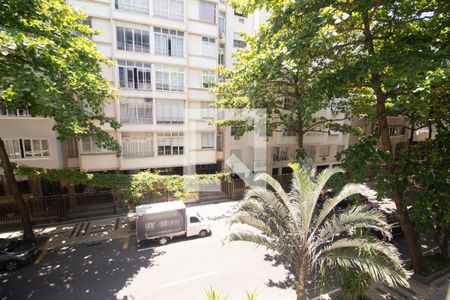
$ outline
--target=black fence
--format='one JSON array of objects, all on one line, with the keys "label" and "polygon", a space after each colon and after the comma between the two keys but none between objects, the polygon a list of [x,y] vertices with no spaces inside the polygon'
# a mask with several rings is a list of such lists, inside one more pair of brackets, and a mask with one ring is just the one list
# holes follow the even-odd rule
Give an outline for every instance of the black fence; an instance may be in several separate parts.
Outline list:
[{"label": "black fence", "polygon": [[[117,203],[115,195],[110,191],[58,195],[37,197],[31,197],[25,200],[27,206],[29,207],[31,220],[34,225],[38,225],[47,224],[82,218],[116,214],[124,211],[123,207]],[[21,224],[21,220],[18,207],[15,202],[5,202],[0,204],[0,228],[4,228],[15,227]]]}]

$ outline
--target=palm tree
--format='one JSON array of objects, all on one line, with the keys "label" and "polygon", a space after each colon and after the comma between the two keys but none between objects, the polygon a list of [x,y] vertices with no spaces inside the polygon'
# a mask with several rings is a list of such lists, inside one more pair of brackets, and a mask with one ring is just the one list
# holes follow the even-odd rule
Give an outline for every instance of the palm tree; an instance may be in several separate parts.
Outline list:
[{"label": "palm tree", "polygon": [[363,184],[348,184],[334,197],[325,199],[320,208],[318,204],[327,181],[335,174],[345,171],[340,168],[328,168],[316,176],[316,171],[310,162],[301,168],[298,163],[291,165],[293,172],[290,193],[285,192],[278,181],[266,174],[258,174],[254,181],[262,181],[269,185],[271,190],[260,186],[252,186],[240,204],[240,209],[231,219],[231,223],[240,223],[248,225],[254,228],[233,233],[228,236],[227,241],[248,241],[265,247],[278,253],[281,257],[285,266],[295,272],[297,299],[306,299],[305,283],[309,280],[317,279],[328,272],[356,270],[368,274],[373,280],[383,282],[389,285],[400,285],[407,286],[408,273],[403,267],[398,251],[392,244],[361,233],[365,229],[372,229],[380,232],[388,239],[392,238],[389,227],[383,215],[379,210],[367,205],[352,206],[340,212],[336,212],[337,205],[347,198],[356,194],[367,195],[370,190]]}]

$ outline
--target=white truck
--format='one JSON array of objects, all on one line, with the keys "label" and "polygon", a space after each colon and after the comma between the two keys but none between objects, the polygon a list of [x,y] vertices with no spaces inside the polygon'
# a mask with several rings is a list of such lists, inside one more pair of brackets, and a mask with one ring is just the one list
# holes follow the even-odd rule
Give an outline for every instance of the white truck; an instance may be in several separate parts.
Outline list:
[{"label": "white truck", "polygon": [[137,241],[139,242],[143,240],[158,240],[160,245],[166,245],[173,237],[180,236],[186,236],[188,237],[197,235],[201,237],[204,237],[211,234],[210,224],[201,217],[200,215],[188,212],[185,205],[182,201],[169,201],[169,202],[141,205],[136,207],[136,214],[137,218],[136,223],[136,229]]}]

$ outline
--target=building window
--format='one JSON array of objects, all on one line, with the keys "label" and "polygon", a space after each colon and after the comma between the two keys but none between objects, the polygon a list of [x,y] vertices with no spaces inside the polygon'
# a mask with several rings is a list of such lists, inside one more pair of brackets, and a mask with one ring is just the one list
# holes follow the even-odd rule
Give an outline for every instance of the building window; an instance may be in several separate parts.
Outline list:
[{"label": "building window", "polygon": [[154,135],[151,133],[122,133],[122,139],[123,157],[153,157],[154,155],[153,145]]},{"label": "building window", "polygon": [[184,53],[184,32],[175,30],[171,30],[163,28],[156,27],[154,28],[155,38],[155,54],[160,55],[168,56],[183,57]]},{"label": "building window", "polygon": [[283,136],[297,136],[298,130],[298,126],[296,126],[292,124],[288,125],[290,126],[285,126],[284,130],[283,131]]},{"label": "building window", "polygon": [[283,161],[288,160],[288,148],[286,147],[274,147],[273,152],[273,161]]},{"label": "building window", "polygon": [[218,64],[224,66],[225,66],[225,44],[221,44],[219,45],[218,56]]},{"label": "building window", "polygon": [[158,156],[180,155],[184,154],[184,134],[181,132],[168,132],[164,133],[157,133]]},{"label": "building window", "polygon": [[205,1],[200,1],[199,10],[199,19],[202,21],[208,22],[209,23],[216,24],[216,4],[211,2]]},{"label": "building window", "polygon": [[67,148],[67,154],[69,158],[77,158],[78,156],[78,144],[76,139],[74,138],[69,138],[66,140]]},{"label": "building window", "polygon": [[148,30],[135,29],[117,26],[116,29],[116,35],[117,49],[122,50],[149,53],[150,49],[149,40],[150,34]]},{"label": "building window", "polygon": [[152,100],[148,100],[150,101],[144,103],[122,102],[120,104],[120,110],[121,122],[127,124],[153,124],[153,105]]},{"label": "building window", "polygon": [[183,68],[174,67],[166,66],[160,66],[156,65],[155,68],[155,72],[156,90],[165,91],[176,91],[180,92],[184,91],[184,75]]},{"label": "building window", "polygon": [[14,117],[18,116],[22,117],[26,117],[30,116],[29,110],[27,109],[9,109],[5,107],[0,107],[0,116],[7,116]]},{"label": "building window", "polygon": [[216,82],[216,75],[214,71],[203,71],[202,78],[202,87],[205,88],[209,88],[214,87],[214,86]]},{"label": "building window", "polygon": [[156,117],[157,123],[162,124],[180,124],[184,123],[184,110],[185,106],[184,101],[158,100],[156,104]]},{"label": "building window", "polygon": [[119,86],[122,88],[126,88],[144,90],[151,90],[151,68],[150,64],[141,63],[141,62],[118,60],[119,70]]},{"label": "building window", "polygon": [[115,0],[115,9],[127,11],[140,14],[149,14],[149,0]]},{"label": "building window", "polygon": [[97,144],[97,137],[95,136],[89,136],[91,137],[83,138],[82,141],[82,152],[85,153],[92,153],[109,152],[109,150],[104,148],[99,147]]},{"label": "building window", "polygon": [[201,136],[201,148],[204,149],[213,149],[214,147],[214,133],[202,133]]},{"label": "building window", "polygon": [[202,37],[202,41],[203,55],[209,57],[216,57],[217,53],[216,46],[216,42],[215,38]]},{"label": "building window", "polygon": [[215,119],[215,107],[210,106],[210,103],[208,102],[201,102],[201,118],[204,119]]},{"label": "building window", "polygon": [[46,139],[5,139],[4,142],[6,151],[11,159],[29,158],[36,157],[50,157],[49,141]]},{"label": "building window", "polygon": [[405,131],[405,127],[399,126],[390,126],[389,129],[389,135],[392,136],[396,136],[405,135],[406,129]]},{"label": "building window", "polygon": [[234,47],[237,48],[242,48],[246,47],[246,45],[245,41],[234,39],[233,44]]},{"label": "building window", "polygon": [[184,19],[184,0],[154,0],[154,4],[153,9],[154,7],[154,13],[153,11],[154,16],[163,18],[168,19],[183,21]]},{"label": "building window", "polygon": [[11,159],[21,158],[25,158],[24,157],[21,147],[21,140],[9,140],[5,139],[4,142],[6,150],[6,151]]},{"label": "building window", "polygon": [[[406,131],[405,127],[401,126],[389,126],[389,135],[392,136],[396,136],[405,135]],[[372,127],[372,132],[378,134],[379,134],[380,130],[379,126],[376,124],[375,123]]]},{"label": "building window", "polygon": [[304,146],[304,149],[306,153],[308,156],[309,157],[313,160],[317,159],[316,158],[316,146],[312,145],[307,145],[309,146]]},{"label": "building window", "polygon": [[226,17],[225,12],[219,12],[219,37],[223,38],[225,36],[226,24]]}]

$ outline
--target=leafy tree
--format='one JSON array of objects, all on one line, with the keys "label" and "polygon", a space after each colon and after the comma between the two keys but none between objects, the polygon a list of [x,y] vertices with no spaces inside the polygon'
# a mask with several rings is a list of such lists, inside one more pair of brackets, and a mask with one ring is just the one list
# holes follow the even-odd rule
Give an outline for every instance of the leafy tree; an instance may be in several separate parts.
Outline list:
[{"label": "leafy tree", "polygon": [[[292,25],[293,28],[311,27],[316,32],[315,45],[320,45],[322,53],[328,60],[326,76],[319,79],[319,89],[331,98],[342,99],[340,107],[358,117],[374,118],[379,127],[380,147],[383,153],[379,162],[384,168],[380,181],[384,181],[395,203],[399,221],[405,237],[415,270],[422,270],[425,266],[420,247],[419,236],[407,209],[407,201],[404,194],[407,181],[401,177],[398,158],[394,150],[389,132],[388,116],[409,116],[413,130],[428,124],[432,129],[433,123],[448,127],[448,123],[443,122],[439,118],[448,113],[448,104],[443,107],[439,105],[448,102],[448,94],[450,89],[449,76],[449,33],[448,29],[450,5],[448,1],[436,0],[432,1],[414,0],[380,1],[317,1],[313,0],[295,1],[251,0],[245,1],[235,1],[231,2],[248,10],[264,7],[272,12],[271,22],[275,24],[294,22],[303,26]],[[303,33],[296,32],[289,38],[294,39]]]},{"label": "leafy tree", "polygon": [[[328,61],[320,52],[320,47],[315,45],[316,28],[304,26],[289,18],[283,18],[283,25],[271,23],[277,18],[270,18],[268,23],[261,26],[253,36],[245,36],[246,47],[240,49],[234,52],[236,63],[228,68],[219,67],[220,75],[224,80],[216,85],[213,91],[217,96],[216,104],[219,109],[253,109],[264,108],[268,118],[267,123],[267,130],[270,132],[274,130],[286,130],[295,134],[298,141],[298,156],[304,156],[303,141],[304,134],[311,131],[327,132],[330,125],[334,130],[343,128],[333,121],[342,121],[346,119],[344,118],[334,120],[315,114],[320,110],[327,107],[329,101],[320,94],[316,92],[317,78],[327,70]],[[217,122],[217,125],[233,125],[231,121]],[[255,129],[241,124],[245,131]],[[288,16],[290,12],[285,12]]]},{"label": "leafy tree", "polygon": [[[115,98],[115,93],[110,87],[109,81],[101,75],[102,66],[112,64],[95,47],[94,43],[87,38],[98,33],[82,23],[87,17],[67,4],[65,0],[2,0],[0,4],[0,87],[1,92],[0,105],[12,109],[25,108],[29,110],[32,116],[48,117],[55,121],[53,129],[57,131],[60,139],[72,136],[78,138],[96,135],[100,146],[119,152],[120,148],[114,139],[100,128],[101,125],[109,125],[115,130],[120,124],[106,117],[103,112],[104,100]],[[13,170],[2,140],[0,138],[0,157],[8,184],[20,210],[24,232],[24,239],[34,239],[29,212],[13,176]]]},{"label": "leafy tree", "polygon": [[335,174],[343,172],[342,168],[329,168],[316,176],[314,167],[301,167],[292,164],[293,174],[290,193],[286,193],[278,181],[266,174],[260,174],[255,178],[269,184],[270,190],[260,186],[252,186],[241,203],[238,213],[231,219],[231,223],[241,223],[251,226],[254,230],[247,230],[230,234],[228,241],[248,241],[265,247],[278,253],[282,258],[285,265],[294,272],[297,278],[297,299],[306,299],[306,282],[311,279],[316,279],[336,271],[358,271],[377,281],[381,281],[391,285],[407,285],[408,274],[403,267],[399,254],[394,245],[359,232],[364,229],[377,230],[387,237],[392,237],[382,212],[367,205],[351,206],[339,212],[338,205],[347,198],[356,194],[366,195],[368,188],[361,184],[348,184],[334,197],[326,199],[320,204],[321,193],[328,180]]}]

